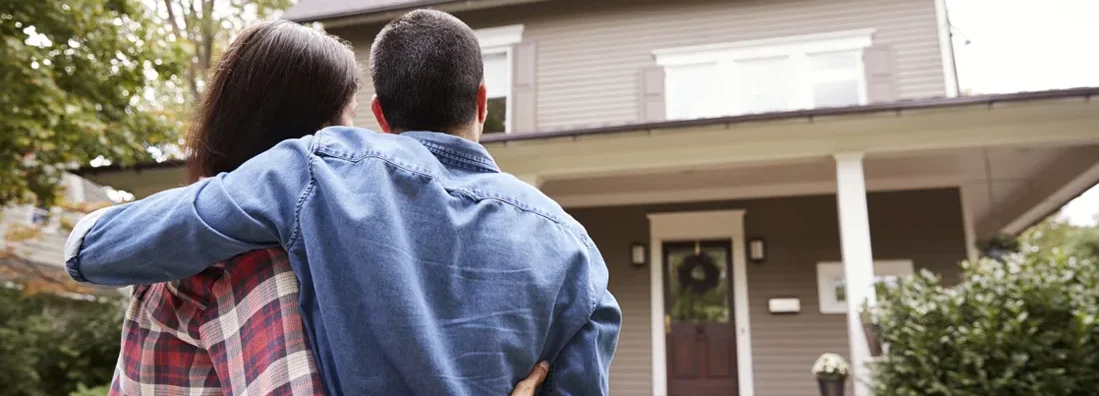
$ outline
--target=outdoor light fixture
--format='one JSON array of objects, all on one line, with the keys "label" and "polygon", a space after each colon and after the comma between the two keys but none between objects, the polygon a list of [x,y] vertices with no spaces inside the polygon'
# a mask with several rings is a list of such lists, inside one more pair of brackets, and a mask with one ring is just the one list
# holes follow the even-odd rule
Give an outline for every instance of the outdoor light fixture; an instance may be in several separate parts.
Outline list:
[{"label": "outdoor light fixture", "polygon": [[633,243],[630,248],[630,256],[631,264],[636,267],[641,267],[645,265],[647,261],[647,249],[645,244],[641,243]]},{"label": "outdoor light fixture", "polygon": [[751,238],[748,243],[748,248],[749,258],[752,262],[757,263],[761,263],[766,260],[766,248],[765,241],[761,238]]}]

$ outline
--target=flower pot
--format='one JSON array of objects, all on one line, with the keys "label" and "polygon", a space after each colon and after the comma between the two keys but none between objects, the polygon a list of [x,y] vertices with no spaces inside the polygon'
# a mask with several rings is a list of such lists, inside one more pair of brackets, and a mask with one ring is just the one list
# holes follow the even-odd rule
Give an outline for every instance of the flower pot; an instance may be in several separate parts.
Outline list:
[{"label": "flower pot", "polygon": [[863,332],[867,340],[869,352],[872,357],[878,357],[882,355],[883,351],[882,343],[880,339],[878,326],[873,322],[870,313],[864,310],[864,311],[860,313]]},{"label": "flower pot", "polygon": [[845,385],[846,383],[845,378],[818,378],[818,382],[821,396],[845,396]]}]

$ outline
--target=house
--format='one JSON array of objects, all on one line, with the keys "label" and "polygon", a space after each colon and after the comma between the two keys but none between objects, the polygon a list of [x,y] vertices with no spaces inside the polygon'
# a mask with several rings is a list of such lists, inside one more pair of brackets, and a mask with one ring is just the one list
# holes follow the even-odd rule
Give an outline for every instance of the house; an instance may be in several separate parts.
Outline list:
[{"label": "house", "polygon": [[[482,141],[501,166],[556,199],[588,229],[611,269],[610,288],[621,304],[625,319],[610,383],[614,395],[681,395],[802,396],[818,392],[809,370],[820,353],[839,352],[854,362],[857,376],[865,379],[869,350],[855,302],[873,298],[872,281],[927,269],[956,281],[961,260],[976,257],[978,241],[1020,232],[1099,181],[1099,88],[1089,88],[983,96],[959,96],[944,0],[302,0],[283,17],[300,22],[322,22],[328,31],[352,42],[365,65],[371,40],[387,20],[411,9],[428,6],[452,12],[475,28],[483,47],[492,132]],[[184,182],[181,169],[166,163],[136,169],[102,168],[83,171],[85,177],[143,196]],[[355,122],[371,129],[377,125],[364,110]],[[368,104],[372,85],[366,84],[358,100]],[[868,395],[860,384],[854,394]]]},{"label": "house", "polygon": [[[21,289],[30,293],[49,292],[73,298],[87,299],[97,294],[105,294],[111,289],[78,284],[69,277],[64,267],[64,245],[70,230],[84,213],[60,207],[40,208],[33,205],[18,205],[0,208],[0,286]],[[63,191],[58,198],[74,207],[112,202],[103,188],[75,175],[66,175],[62,183]]]}]

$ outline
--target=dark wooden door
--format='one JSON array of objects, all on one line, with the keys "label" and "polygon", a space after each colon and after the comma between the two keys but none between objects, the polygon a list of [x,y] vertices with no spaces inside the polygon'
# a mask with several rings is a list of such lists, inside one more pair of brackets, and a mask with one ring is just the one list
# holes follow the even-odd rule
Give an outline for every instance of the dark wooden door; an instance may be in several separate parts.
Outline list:
[{"label": "dark wooden door", "polygon": [[730,240],[714,241],[664,243],[663,247],[664,259],[664,278],[668,386],[669,396],[734,396],[738,394],[735,330],[732,312],[732,286],[730,266]]}]

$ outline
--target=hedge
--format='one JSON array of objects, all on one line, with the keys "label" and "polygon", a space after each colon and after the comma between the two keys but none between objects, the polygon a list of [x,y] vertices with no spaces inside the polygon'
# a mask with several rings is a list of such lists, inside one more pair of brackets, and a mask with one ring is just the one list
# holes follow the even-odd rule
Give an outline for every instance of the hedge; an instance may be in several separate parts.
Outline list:
[{"label": "hedge", "polygon": [[979,262],[963,264],[963,280],[953,287],[944,287],[939,277],[925,271],[891,286],[881,286],[873,316],[881,338],[888,348],[879,361],[873,364],[873,390],[876,395],[916,396],[958,396],[1017,395],[1072,396],[1095,395],[1099,390],[1099,268],[1094,258],[1072,257],[1056,250],[1015,254],[998,261],[983,259]]}]

